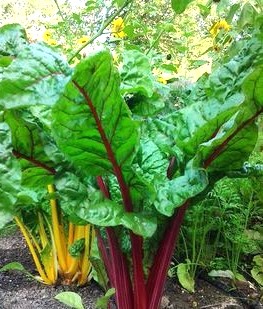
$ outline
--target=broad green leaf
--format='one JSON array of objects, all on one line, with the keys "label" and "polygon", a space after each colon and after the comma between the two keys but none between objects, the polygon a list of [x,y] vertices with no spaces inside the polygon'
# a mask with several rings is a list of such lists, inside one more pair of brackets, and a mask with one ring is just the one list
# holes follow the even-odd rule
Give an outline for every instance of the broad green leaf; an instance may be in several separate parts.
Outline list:
[{"label": "broad green leaf", "polygon": [[63,90],[71,75],[71,69],[62,56],[53,51],[53,49],[43,44],[32,44],[30,45],[26,45],[12,62],[3,72],[0,77],[0,104],[6,109],[20,108],[25,106],[29,106],[41,104],[46,105],[53,105],[56,101]]},{"label": "broad green leaf", "polygon": [[200,193],[207,187],[208,183],[208,179],[205,170],[201,169],[192,169],[188,168],[183,176],[180,176],[169,181],[164,182],[162,187],[158,187],[157,198],[154,204],[157,210],[161,213],[167,216],[172,216],[176,208],[181,206],[184,202]]},{"label": "broad green leaf", "polygon": [[155,231],[157,226],[156,219],[149,216],[143,215],[142,213],[138,213],[125,212],[122,205],[117,204],[110,200],[107,200],[95,203],[88,202],[84,202],[79,205],[79,208],[75,210],[76,215],[82,219],[92,224],[102,226],[115,226],[122,225],[127,228],[131,230],[136,234],[141,235],[144,237],[151,237]]},{"label": "broad green leaf", "polygon": [[158,113],[165,107],[165,103],[164,101],[159,94],[155,92],[151,97],[147,97],[142,95],[136,95],[131,98],[128,103],[131,110],[132,110],[133,114],[135,114],[146,117],[147,116],[153,116]]},{"label": "broad green leaf", "polygon": [[168,167],[169,161],[165,154],[160,151],[160,150],[154,142],[147,138],[148,139],[142,139],[141,141],[141,145],[137,160],[138,164],[142,171],[143,177],[149,181],[149,182],[153,182],[155,176],[161,175],[166,176],[166,171]]},{"label": "broad green leaf", "polygon": [[183,13],[188,5],[189,4],[194,0],[171,0],[173,10],[177,13],[179,14]]},{"label": "broad green leaf", "polygon": [[5,119],[11,129],[12,135],[13,152],[20,161],[22,173],[22,184],[28,187],[36,188],[44,186],[53,182],[53,174],[55,173],[54,164],[46,153],[45,148],[50,142],[50,138],[48,138],[42,128],[35,122],[26,120],[27,115],[25,111],[12,110],[5,113]]},{"label": "broad green leaf", "polygon": [[27,275],[28,276],[34,279],[37,279],[27,271],[21,263],[17,262],[11,262],[7,264],[0,268],[0,272],[11,271],[15,270],[16,271],[20,271]]},{"label": "broad green leaf", "polygon": [[192,275],[191,277],[190,271],[190,267],[188,263],[180,263],[177,267],[177,273],[178,279],[183,288],[184,288],[190,292],[194,293],[195,281]]},{"label": "broad green leaf", "polygon": [[25,269],[23,265],[21,263],[17,262],[11,262],[7,264],[0,268],[1,273],[2,272],[12,270],[25,271]]},{"label": "broad green leaf", "polygon": [[96,303],[96,308],[101,309],[106,309],[108,308],[108,304],[109,300],[115,293],[115,289],[113,288],[109,289],[105,294],[105,295],[99,298]]},{"label": "broad green leaf", "polygon": [[76,68],[75,72],[72,79],[68,84],[65,91],[58,102],[53,108],[53,132],[56,140],[60,148],[74,165],[86,175],[100,175],[115,172],[119,167],[123,168],[127,167],[129,168],[135,154],[138,141],[138,124],[131,119],[130,111],[121,97],[119,90],[119,76],[112,63],[111,57],[109,51],[102,51],[89,57],[81,62]]},{"label": "broad green leaf", "polygon": [[[242,126],[242,119],[246,119],[244,111],[238,112],[229,120],[220,127],[216,135],[212,139],[207,142],[203,143],[198,147],[197,156],[199,159],[200,164],[209,165],[209,170],[225,170],[223,171],[233,170],[241,168],[241,162],[247,160],[250,154],[253,150],[257,141],[257,136],[258,130],[257,125],[253,123],[242,130],[239,130],[240,126]],[[236,135],[232,137],[233,133]]]},{"label": "broad green leaf", "polygon": [[56,187],[58,191],[61,206],[64,212],[68,214],[72,221],[81,224],[89,223],[100,226],[115,226],[122,225],[135,233],[149,238],[156,230],[156,219],[147,214],[142,213],[128,212],[124,211],[123,206],[114,201],[105,199],[100,192],[89,184],[82,183],[75,175],[69,173],[62,177],[56,180]]},{"label": "broad green leaf", "polygon": [[54,297],[55,299],[70,307],[70,308],[79,309],[84,309],[84,306],[80,295],[74,292],[68,291],[66,292],[62,292],[58,294]]},{"label": "broad green leaf", "polygon": [[17,55],[28,43],[25,30],[24,29],[21,25],[17,24],[8,24],[0,28],[0,61],[2,60],[1,56],[17,56]]},{"label": "broad green leaf", "polygon": [[[177,125],[175,140],[180,149],[190,157],[196,154],[197,149],[200,144],[207,142],[214,138],[221,126],[230,121],[234,114],[238,112],[244,115],[240,128],[241,129],[248,119],[259,112],[262,104],[261,96],[257,95],[262,87],[262,82],[258,75],[262,70],[259,65],[263,60],[263,46],[261,37],[260,39],[254,39],[235,57],[230,61],[214,72],[204,83],[202,81],[200,89],[196,88],[192,99],[198,102],[187,107],[181,110],[174,115],[174,121]],[[250,98],[253,93],[253,99]],[[247,112],[251,109],[251,113]]]},{"label": "broad green leaf", "polygon": [[17,195],[20,189],[21,179],[21,174],[19,162],[15,159],[12,153],[11,134],[10,130],[7,124],[3,123],[0,123],[0,211],[4,211],[11,212],[13,211],[13,207],[17,199]]},{"label": "broad green leaf", "polygon": [[153,96],[153,82],[150,63],[147,57],[141,52],[137,50],[126,50],[123,54],[123,64],[120,73],[121,78],[122,82],[121,85],[121,89],[122,93],[127,94],[139,94],[149,98]]}]

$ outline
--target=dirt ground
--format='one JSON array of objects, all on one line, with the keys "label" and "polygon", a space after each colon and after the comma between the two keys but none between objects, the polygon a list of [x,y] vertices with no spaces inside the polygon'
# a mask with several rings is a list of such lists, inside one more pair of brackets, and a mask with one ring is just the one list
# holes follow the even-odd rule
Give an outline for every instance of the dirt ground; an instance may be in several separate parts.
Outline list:
[{"label": "dirt ground", "polygon": [[[93,281],[86,286],[82,288],[63,286],[52,287],[43,285],[35,281],[16,271],[9,271],[7,272],[0,272],[0,309],[58,309],[69,308],[54,299],[54,296],[63,291],[74,291],[80,294],[83,300],[86,309],[93,309],[98,298],[103,295],[103,292],[97,284]],[[223,289],[219,288],[205,280],[197,279],[196,292],[192,294],[181,288],[174,279],[168,279],[166,285],[165,292],[162,301],[162,309],[186,309],[194,308],[201,309],[246,308],[263,309],[263,305],[258,300],[260,296],[259,290],[255,290],[246,286],[237,291],[233,294],[226,293]],[[7,263],[16,261],[22,263],[25,268],[31,272],[34,272],[34,266],[25,244],[20,235],[16,234],[0,238],[0,268]]]}]

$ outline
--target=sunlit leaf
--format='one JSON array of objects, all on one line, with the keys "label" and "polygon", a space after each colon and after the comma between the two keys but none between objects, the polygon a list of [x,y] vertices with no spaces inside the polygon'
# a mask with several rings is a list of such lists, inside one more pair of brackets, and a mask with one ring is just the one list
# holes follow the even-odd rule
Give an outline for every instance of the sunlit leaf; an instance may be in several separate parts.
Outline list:
[{"label": "sunlit leaf", "polygon": [[172,7],[175,12],[179,14],[183,13],[187,7],[193,0],[171,0],[172,2]]},{"label": "sunlit leaf", "polygon": [[194,292],[195,282],[195,281],[192,275],[191,277],[190,271],[190,267],[188,263],[180,263],[177,267],[177,273],[178,279],[180,283],[183,287],[184,288],[190,292]]},{"label": "sunlit leaf", "polygon": [[69,291],[67,292],[62,292],[56,295],[55,298],[57,300],[70,307],[70,308],[79,309],[84,309],[84,306],[80,295],[74,292]]}]

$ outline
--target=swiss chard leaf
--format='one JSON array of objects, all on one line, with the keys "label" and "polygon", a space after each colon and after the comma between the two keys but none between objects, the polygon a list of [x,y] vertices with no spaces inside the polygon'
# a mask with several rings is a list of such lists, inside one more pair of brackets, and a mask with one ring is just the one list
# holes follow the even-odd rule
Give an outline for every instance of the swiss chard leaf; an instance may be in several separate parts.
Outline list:
[{"label": "swiss chard leaf", "polygon": [[2,56],[11,56],[11,58],[17,55],[21,49],[23,49],[28,43],[26,33],[24,29],[21,25],[17,24],[8,24],[0,28],[0,59],[2,59],[1,55]]},{"label": "swiss chard leaf", "polygon": [[119,76],[112,63],[111,55],[107,50],[93,55],[81,62],[76,68],[72,79],[68,84],[65,91],[53,108],[53,132],[56,140],[60,148],[67,156],[74,166],[80,169],[85,175],[101,175],[111,172],[116,172],[116,169],[129,167],[133,159],[138,141],[138,124],[131,119],[130,111],[121,97],[119,90]]},{"label": "swiss chard leaf", "polygon": [[208,184],[208,178],[206,173],[204,169],[197,169],[189,168],[189,170],[186,170],[185,174],[170,181],[166,181],[162,187],[159,187],[158,192],[157,198],[154,204],[157,210],[161,213],[167,216],[172,216],[174,212],[174,209],[180,206],[189,199],[195,196],[204,191]]},{"label": "swiss chard leaf", "polygon": [[0,211],[9,212],[13,212],[13,207],[16,202],[17,198],[17,194],[20,190],[21,178],[21,174],[19,162],[13,157],[12,152],[11,133],[8,125],[4,123],[0,123]]},{"label": "swiss chard leaf", "polygon": [[123,54],[123,63],[121,71],[120,69],[120,74],[122,82],[121,85],[121,89],[122,93],[127,94],[134,94],[134,93],[142,95],[146,97],[152,97],[153,93],[153,80],[151,77],[152,73],[150,64],[148,58],[144,54],[137,50],[126,50]]},{"label": "swiss chard leaf", "polygon": [[[196,88],[191,100],[198,102],[181,110],[175,114],[174,120],[178,126],[175,135],[175,141],[182,151],[191,157],[195,154],[199,145],[208,141],[216,135],[219,128],[233,116],[237,112],[242,108],[250,104],[252,110],[255,102],[246,99],[247,93],[242,88],[247,83],[247,79],[253,75],[254,70],[258,71],[258,67],[261,62],[263,57],[262,40],[260,37],[254,39],[235,57],[221,68],[218,68],[204,83],[202,82],[200,88]],[[254,85],[253,89],[256,91],[262,87]]]},{"label": "swiss chard leaf", "polygon": [[6,67],[0,77],[0,104],[6,109],[21,108],[21,107],[41,104],[46,105],[53,105],[63,90],[71,75],[71,69],[62,56],[53,51],[51,48],[43,44],[33,44],[29,45],[25,45],[17,55],[10,65]]},{"label": "swiss chard leaf", "polygon": [[155,231],[156,227],[156,220],[143,213],[126,212],[123,208],[123,206],[114,201],[106,199],[102,196],[101,192],[92,186],[92,183],[83,183],[73,174],[68,173],[56,180],[56,186],[60,196],[61,206],[64,211],[68,214],[72,221],[78,224],[84,224],[88,222],[95,225],[104,226],[115,226],[122,225],[135,233],[149,238]]},{"label": "swiss chard leaf", "polygon": [[194,0],[173,0],[171,1],[173,10],[177,13],[180,14],[184,12],[189,3],[190,3]]},{"label": "swiss chard leaf", "polygon": [[36,188],[42,187],[53,182],[53,175],[55,172],[53,163],[45,151],[45,147],[49,141],[45,134],[36,122],[30,122],[26,120],[25,112],[20,110],[10,110],[5,113],[5,120],[8,124],[11,130],[12,136],[13,153],[20,161],[22,173],[22,184],[27,187]]}]

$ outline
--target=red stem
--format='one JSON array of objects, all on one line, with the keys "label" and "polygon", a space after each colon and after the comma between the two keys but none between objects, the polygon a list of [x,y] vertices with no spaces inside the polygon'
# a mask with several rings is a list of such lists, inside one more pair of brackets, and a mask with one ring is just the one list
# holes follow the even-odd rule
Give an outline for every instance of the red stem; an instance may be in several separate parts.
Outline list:
[{"label": "red stem", "polygon": [[[108,266],[111,269],[109,278],[111,282],[112,286],[114,286],[116,290],[116,301],[118,305],[118,308],[133,309],[132,286],[126,260],[121,250],[115,233],[113,229],[108,227],[106,229],[112,265],[105,264],[107,270]],[[102,177],[98,175],[97,182],[99,187],[102,193],[104,194],[105,198],[110,199],[110,193]]]},{"label": "red stem", "polygon": [[15,150],[12,151],[12,152],[14,156],[18,159],[22,159],[26,160],[31,163],[37,167],[41,168],[47,171],[51,174],[55,175],[56,174],[56,170],[37,160],[32,157],[27,156]]},{"label": "red stem", "polygon": [[[132,201],[129,188],[126,183],[123,177],[121,169],[116,160],[113,150],[104,130],[102,124],[95,107],[89,96],[83,88],[74,81],[73,82],[74,84],[80,92],[84,97],[92,113],[94,118],[100,135],[103,143],[105,147],[108,157],[111,163],[120,188],[121,193],[124,206],[127,212],[131,212],[133,209]],[[138,309],[144,309],[146,301],[146,295],[145,286],[143,289],[144,283],[143,264],[142,241],[143,240],[139,240],[139,236],[137,236],[132,233],[130,235],[132,246],[132,257],[134,269],[134,301]],[[122,290],[122,285],[123,277],[117,278],[117,272],[115,275],[116,293],[119,293],[118,290]],[[105,196],[109,198],[108,189],[105,188],[105,183],[103,186],[103,180],[100,185],[101,180],[97,179],[101,189],[106,194]],[[112,233],[108,233],[109,241],[113,241],[112,245],[115,249],[118,247],[118,250],[121,251],[115,242],[112,238]],[[124,268],[124,257],[122,253],[122,259],[120,260],[120,256],[115,258],[117,258],[123,265]],[[129,289],[129,284],[127,284],[128,277],[125,279],[126,283],[125,287]],[[124,309],[119,303],[118,304],[119,308]],[[113,263],[117,262],[113,257]],[[111,254],[114,254],[113,249]],[[126,267],[127,271],[128,269],[127,265]],[[120,286],[117,284],[120,282]],[[127,297],[127,299],[131,297]],[[118,294],[117,297],[118,300]]]},{"label": "red stem", "polygon": [[184,217],[186,210],[191,202],[188,199],[178,210],[175,216],[172,217],[170,223],[167,227],[162,239],[161,243],[155,255],[154,261],[150,271],[147,283],[148,306],[147,309],[158,309],[160,305],[161,298],[163,291],[171,259],[173,255],[176,243],[180,230]]},{"label": "red stem", "polygon": [[106,231],[109,243],[110,254],[112,258],[113,275],[113,279],[115,284],[114,286],[116,290],[116,297],[117,307],[121,309],[134,309],[133,303],[132,290],[132,286],[127,265],[127,261],[120,248],[118,242],[115,232],[112,228],[106,228]]},{"label": "red stem", "polygon": [[73,83],[81,93],[84,97],[92,113],[94,118],[100,135],[106,150],[109,159],[112,164],[113,170],[115,174],[119,184],[122,197],[123,201],[126,211],[130,212],[134,209],[133,208],[130,196],[129,188],[126,184],[122,174],[121,168],[118,164],[115,158],[115,156],[110,143],[102,126],[102,124],[95,107],[89,96],[82,87],[78,85],[74,80]]},{"label": "red stem", "polygon": [[[178,237],[185,213],[190,203],[190,200],[187,200],[178,210],[176,214],[172,218],[171,222],[167,227],[159,247],[156,253],[154,261],[148,278],[147,285],[147,293],[149,301],[148,305],[148,309],[158,309],[159,307],[168,269],[169,269],[170,262],[173,255],[176,243]],[[208,168],[211,164],[225,149],[228,143],[246,126],[251,124],[263,111],[263,109],[261,109],[253,116],[238,127],[220,146],[216,148],[213,152],[204,162],[204,168]],[[213,138],[216,133],[214,133],[212,137]]]},{"label": "red stem", "polygon": [[143,239],[141,236],[135,235],[132,231],[130,234],[132,246],[132,250],[133,270],[134,294],[134,309],[147,309],[147,297],[144,277],[143,262]]},{"label": "red stem", "polygon": [[110,283],[111,286],[115,286],[113,271],[112,262],[107,251],[107,249],[105,246],[103,239],[99,230],[97,229],[95,229],[98,246],[106,270]]}]

